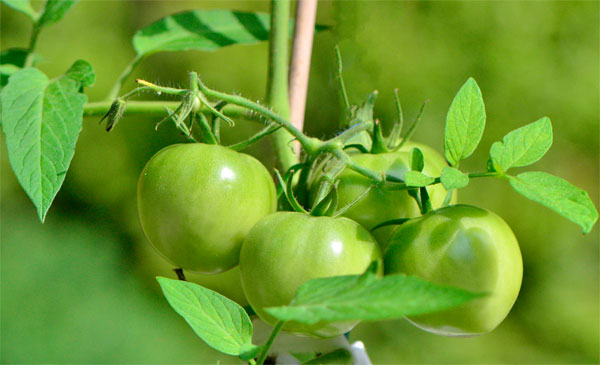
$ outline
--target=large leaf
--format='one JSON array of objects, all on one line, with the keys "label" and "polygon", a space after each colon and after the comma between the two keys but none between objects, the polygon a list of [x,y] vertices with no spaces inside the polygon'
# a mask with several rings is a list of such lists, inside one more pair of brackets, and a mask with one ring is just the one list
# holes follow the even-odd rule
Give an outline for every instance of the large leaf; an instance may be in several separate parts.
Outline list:
[{"label": "large leaf", "polygon": [[133,36],[133,44],[137,54],[141,56],[163,51],[202,50],[212,50],[222,47],[235,44],[249,44],[269,39],[270,23],[270,15],[265,13],[251,13],[228,10],[194,10],[176,14],[163,18],[140,30]]},{"label": "large leaf", "polygon": [[30,0],[1,0],[1,2],[12,8],[21,12],[27,15],[33,20],[35,21],[37,19],[38,15],[32,7],[31,4]]},{"label": "large leaf", "polygon": [[170,279],[162,277],[156,277],[164,294],[172,308],[185,319],[197,335],[213,348],[224,353],[236,356],[255,352],[256,347],[251,344],[253,329],[251,322],[245,310],[235,302],[211,290],[190,282]]},{"label": "large leaf", "polygon": [[38,27],[48,26],[60,20],[71,8],[79,0],[47,0],[44,10],[37,23]]},{"label": "large leaf", "polygon": [[451,105],[447,114],[445,129],[444,149],[446,158],[452,166],[457,166],[460,161],[470,156],[474,151],[481,139],[485,126],[486,114],[481,92],[477,84],[473,78],[469,78],[456,95]]},{"label": "large leaf", "polygon": [[[133,36],[133,45],[139,57],[154,53],[168,51],[199,50],[213,50],[235,44],[251,44],[269,39],[270,27],[270,15],[266,13],[254,12],[244,12],[229,10],[194,10],[179,13],[163,18],[140,30]],[[316,31],[327,30],[328,26],[316,25]],[[293,20],[290,20],[289,31],[293,32]]]},{"label": "large leaf", "polygon": [[295,321],[309,325],[322,321],[377,320],[397,319],[405,316],[425,314],[455,307],[475,298],[481,295],[461,289],[439,286],[415,277],[406,276],[401,274],[391,275],[379,278],[369,271],[362,276],[345,276],[314,279],[303,284],[298,290],[295,298],[290,305],[286,306],[266,308],[267,312],[282,321]]},{"label": "large leaf", "polygon": [[543,205],[555,211],[566,218],[581,226],[584,232],[587,233],[592,229],[598,218],[598,213],[587,192],[582,190],[563,179],[544,172],[525,172],[516,176],[508,176],[510,184],[514,189],[526,197]]},{"label": "large leaf", "polygon": [[[34,68],[25,68],[14,73],[0,95],[2,108],[2,129],[5,134],[9,160],[19,182],[36,207],[39,217],[43,221],[50,206],[61,186],[74,153],[76,142],[82,127],[83,107],[87,100],[86,96],[80,92],[83,86],[89,82],[90,65],[84,61],[77,61],[65,75],[51,82],[41,71]],[[82,72],[88,76],[81,78]],[[74,68],[80,71],[74,73]]]},{"label": "large leaf", "polygon": [[490,155],[495,169],[505,172],[512,167],[520,167],[532,164],[544,156],[552,144],[552,126],[549,118],[545,117],[534,122],[510,132],[503,138],[502,142],[496,142],[491,146]]}]

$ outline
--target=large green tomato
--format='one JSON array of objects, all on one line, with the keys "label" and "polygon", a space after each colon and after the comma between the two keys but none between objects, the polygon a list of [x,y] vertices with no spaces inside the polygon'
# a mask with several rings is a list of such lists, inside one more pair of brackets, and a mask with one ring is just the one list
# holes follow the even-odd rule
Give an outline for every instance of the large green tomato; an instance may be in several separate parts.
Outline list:
[{"label": "large green tomato", "polygon": [[[405,191],[391,191],[373,187],[370,192],[361,200],[343,215],[359,223],[369,230],[378,224],[393,219],[416,217],[420,215],[419,207],[412,197]],[[443,168],[447,165],[445,160],[434,150],[428,146],[409,142],[403,146],[401,150],[396,152],[377,154],[361,154],[353,155],[352,159],[361,166],[377,171],[383,171],[392,176],[403,179],[405,172],[409,171],[409,153],[414,147],[418,147],[424,154],[424,168],[423,173],[432,177],[439,177]],[[342,207],[354,201],[371,185],[369,179],[349,169],[345,169],[339,177],[338,192],[339,199],[338,206]],[[440,183],[427,188],[433,208],[439,208],[445,199],[447,192]],[[384,248],[393,227],[384,227],[373,231],[374,236]]]},{"label": "large green tomato", "polygon": [[276,190],[269,172],[259,161],[248,155],[239,153],[221,146],[193,143],[174,145],[164,148],[152,157],[142,172],[138,186],[138,209],[142,228],[151,244],[171,263],[184,269],[204,273],[217,273],[230,269],[238,264],[241,245],[247,233],[261,217],[276,211]]},{"label": "large green tomato", "polygon": [[[346,218],[317,217],[295,212],[278,212],[262,219],[252,229],[244,242],[240,256],[240,266],[243,289],[251,306],[264,321],[273,324],[277,321],[264,311],[265,307],[280,306],[289,304],[301,284],[311,279],[323,277],[360,274],[364,272],[372,262],[381,260],[381,252],[375,240],[361,225]],[[289,322],[282,328],[287,331],[317,337],[333,337],[345,333],[354,327],[358,322],[319,323],[312,325]]]},{"label": "large green tomato", "polygon": [[522,259],[518,243],[512,231],[505,221],[494,213],[476,207],[465,205],[457,205],[444,208],[403,224],[392,234],[390,243],[385,253],[385,274],[401,273],[416,276],[440,285],[453,286],[489,295],[474,300],[456,308],[441,312],[409,318],[411,322],[424,329],[439,334],[454,336],[469,336],[487,333],[497,327],[509,313],[519,293],[523,273]]}]

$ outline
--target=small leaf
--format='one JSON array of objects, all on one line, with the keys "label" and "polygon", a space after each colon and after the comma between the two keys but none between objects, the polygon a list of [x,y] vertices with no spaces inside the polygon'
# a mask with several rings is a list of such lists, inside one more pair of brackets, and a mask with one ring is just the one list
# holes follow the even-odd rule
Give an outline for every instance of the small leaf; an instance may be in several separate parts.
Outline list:
[{"label": "small leaf", "polygon": [[253,328],[250,320],[244,309],[235,302],[211,290],[190,282],[170,279],[162,277],[156,277],[166,298],[173,309],[184,318],[198,336],[214,349],[227,354],[237,356],[242,354],[247,355],[251,348],[251,344]]},{"label": "small leaf", "polygon": [[485,126],[486,117],[484,104],[480,89],[473,78],[469,78],[456,95],[449,109],[446,120],[444,143],[445,157],[452,166],[457,166],[460,161],[470,156],[474,151],[481,139]]},{"label": "small leaf", "polygon": [[37,27],[41,27],[50,25],[60,20],[71,8],[78,0],[47,0],[44,10],[37,23]]},{"label": "small leaf", "polygon": [[446,190],[458,189],[466,187],[469,183],[469,179],[468,175],[455,168],[445,166],[443,169],[441,175],[441,182]]},{"label": "small leaf", "polygon": [[534,163],[543,157],[552,144],[552,126],[549,118],[545,117],[537,121],[512,131],[502,138],[502,142],[495,142],[492,146],[490,152],[490,156],[496,168],[500,167],[501,171],[506,172],[509,168],[526,166]]},{"label": "small leaf", "polygon": [[330,322],[360,320],[383,320],[401,318],[405,316],[418,315],[445,310],[460,305],[481,295],[461,289],[439,286],[416,277],[412,277],[401,274],[389,275],[379,279],[372,272],[368,272],[363,275],[330,277],[311,280],[300,286],[292,303],[287,306],[264,308],[268,313],[282,321],[294,321],[310,325],[322,321]]},{"label": "small leaf", "polygon": [[14,73],[0,95],[2,110],[2,129],[5,134],[9,160],[19,182],[36,207],[40,220],[43,221],[50,206],[62,184],[74,153],[75,146],[82,126],[83,107],[87,100],[86,96],[79,92],[85,80],[79,79],[75,74],[67,75],[51,81],[40,71],[34,68],[26,68]]},{"label": "small leaf", "polygon": [[589,233],[598,219],[598,213],[587,192],[582,190],[563,179],[544,172],[525,172],[516,176],[508,176],[510,184],[515,190],[526,197],[543,205],[555,211],[564,217],[581,226],[584,233]]},{"label": "small leaf", "polygon": [[19,48],[11,48],[6,50],[5,50],[0,53],[0,86],[6,86],[9,77],[23,67],[28,54],[27,50]]},{"label": "small leaf", "polygon": [[65,76],[81,82],[82,86],[86,87],[90,87],[94,85],[95,81],[95,74],[92,67],[90,63],[84,60],[78,60],[66,71]]},{"label": "small leaf", "polygon": [[422,151],[418,148],[414,147],[411,151],[409,157],[411,170],[416,171],[422,172],[422,171],[424,167],[424,157]]},{"label": "small leaf", "polygon": [[1,2],[12,8],[25,14],[31,18],[34,22],[37,19],[38,15],[31,5],[30,0],[1,0]]},{"label": "small leaf", "polygon": [[346,349],[341,348],[328,353],[322,355],[308,361],[301,363],[307,365],[313,365],[320,364],[318,365],[333,364],[341,365],[344,364],[354,364],[353,358],[351,353]]},{"label": "small leaf", "polygon": [[[133,45],[139,57],[158,52],[169,51],[198,50],[213,50],[223,47],[236,44],[250,44],[268,40],[270,31],[270,15],[266,13],[243,12],[228,10],[193,10],[175,14],[163,18],[140,30],[133,36]],[[290,20],[289,32],[293,32],[293,21]],[[316,30],[322,30],[328,27],[316,26]]]},{"label": "small leaf", "polygon": [[424,174],[418,171],[407,171],[404,176],[404,181],[407,186],[418,187],[423,187],[429,185],[435,181],[435,179]]}]

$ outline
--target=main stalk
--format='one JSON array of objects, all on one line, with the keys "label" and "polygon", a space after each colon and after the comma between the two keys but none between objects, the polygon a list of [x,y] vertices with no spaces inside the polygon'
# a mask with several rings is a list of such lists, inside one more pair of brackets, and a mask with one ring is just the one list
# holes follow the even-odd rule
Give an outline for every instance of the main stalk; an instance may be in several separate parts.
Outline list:
[{"label": "main stalk", "polygon": [[[289,40],[290,0],[272,0],[271,23],[271,31],[269,49],[269,61],[267,95],[267,103],[274,111],[285,119],[289,121],[290,114],[288,86],[289,54]],[[293,149],[291,142],[294,138],[288,131],[281,129],[272,135],[272,139],[279,166],[284,171],[298,162],[298,158]]]}]

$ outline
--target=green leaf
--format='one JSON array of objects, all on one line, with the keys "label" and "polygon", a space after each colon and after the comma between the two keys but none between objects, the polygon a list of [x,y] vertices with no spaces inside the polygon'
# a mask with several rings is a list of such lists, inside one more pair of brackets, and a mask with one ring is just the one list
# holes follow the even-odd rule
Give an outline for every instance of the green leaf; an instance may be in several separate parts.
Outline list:
[{"label": "green leaf", "polygon": [[423,187],[429,185],[435,181],[435,179],[424,174],[418,171],[407,171],[404,176],[404,181],[407,186],[418,187]]},{"label": "green leaf", "polygon": [[322,365],[327,364],[335,364],[339,365],[346,364],[352,364],[354,363],[352,355],[348,350],[341,348],[325,354],[310,360],[302,363],[308,365],[314,365],[318,364]]},{"label": "green leaf", "polygon": [[7,83],[10,76],[24,66],[28,54],[27,50],[19,48],[11,48],[6,50],[5,50],[0,53],[0,86],[4,87]]},{"label": "green leaf", "polygon": [[473,78],[469,78],[456,95],[449,109],[446,120],[444,146],[445,154],[446,158],[452,166],[457,166],[460,161],[470,156],[474,151],[481,139],[485,126],[486,115],[485,108],[480,89]]},{"label": "green leaf", "polygon": [[363,275],[330,277],[311,280],[300,286],[292,303],[287,306],[264,308],[268,313],[282,321],[294,321],[310,325],[322,321],[330,322],[360,320],[384,320],[400,318],[404,316],[419,315],[448,309],[460,305],[481,295],[461,289],[439,286],[416,277],[405,276],[401,274],[389,275],[382,278],[377,277],[370,271]]},{"label": "green leaf", "polygon": [[71,8],[78,0],[47,0],[44,10],[38,21],[36,25],[37,27],[41,27],[50,25],[60,20]]},{"label": "green leaf", "polygon": [[543,205],[555,211],[564,217],[581,226],[584,233],[589,233],[593,227],[598,218],[598,213],[587,192],[582,190],[563,179],[544,172],[525,172],[516,176],[508,176],[510,184],[515,190],[526,197]]},{"label": "green leaf", "polygon": [[442,171],[440,179],[442,183],[446,190],[458,189],[466,187],[469,183],[469,179],[468,175],[455,168],[449,167],[444,167]]},{"label": "green leaf", "polygon": [[411,151],[409,155],[410,167],[411,170],[420,172],[423,170],[424,166],[424,157],[422,151],[418,148],[414,147]]},{"label": "green leaf", "polygon": [[36,207],[40,220],[43,221],[52,202],[61,187],[73,155],[78,136],[82,127],[83,107],[88,98],[79,92],[85,81],[73,73],[51,81],[40,71],[34,68],[25,68],[14,73],[0,95],[2,110],[2,129],[5,134],[9,160],[19,182]]},{"label": "green leaf", "polygon": [[[205,50],[213,50],[235,44],[251,44],[269,39],[270,27],[270,14],[257,12],[257,13],[226,10],[194,10],[179,13],[163,18],[140,30],[133,36],[133,45],[139,57],[162,51]],[[316,30],[325,29],[317,25]],[[293,25],[289,29],[293,32]]]},{"label": "green leaf", "polygon": [[91,65],[87,61],[83,60],[77,60],[67,71],[64,76],[80,81],[83,87],[90,87],[94,85],[95,81],[95,74]]},{"label": "green leaf", "polygon": [[30,0],[1,0],[1,2],[12,8],[25,14],[31,18],[34,22],[37,19],[38,15],[31,5]]},{"label": "green leaf", "polygon": [[251,344],[253,328],[250,320],[245,310],[235,302],[211,290],[190,282],[170,279],[162,277],[156,277],[167,300],[173,309],[184,318],[198,336],[214,349],[227,354],[237,356],[242,354],[247,355],[256,350]]},{"label": "green leaf", "polygon": [[545,117],[537,121],[512,131],[502,138],[502,142],[495,142],[492,146],[490,152],[490,156],[497,170],[505,172],[512,167],[520,167],[529,165],[534,163],[543,157],[552,144],[552,126],[549,118]]}]

